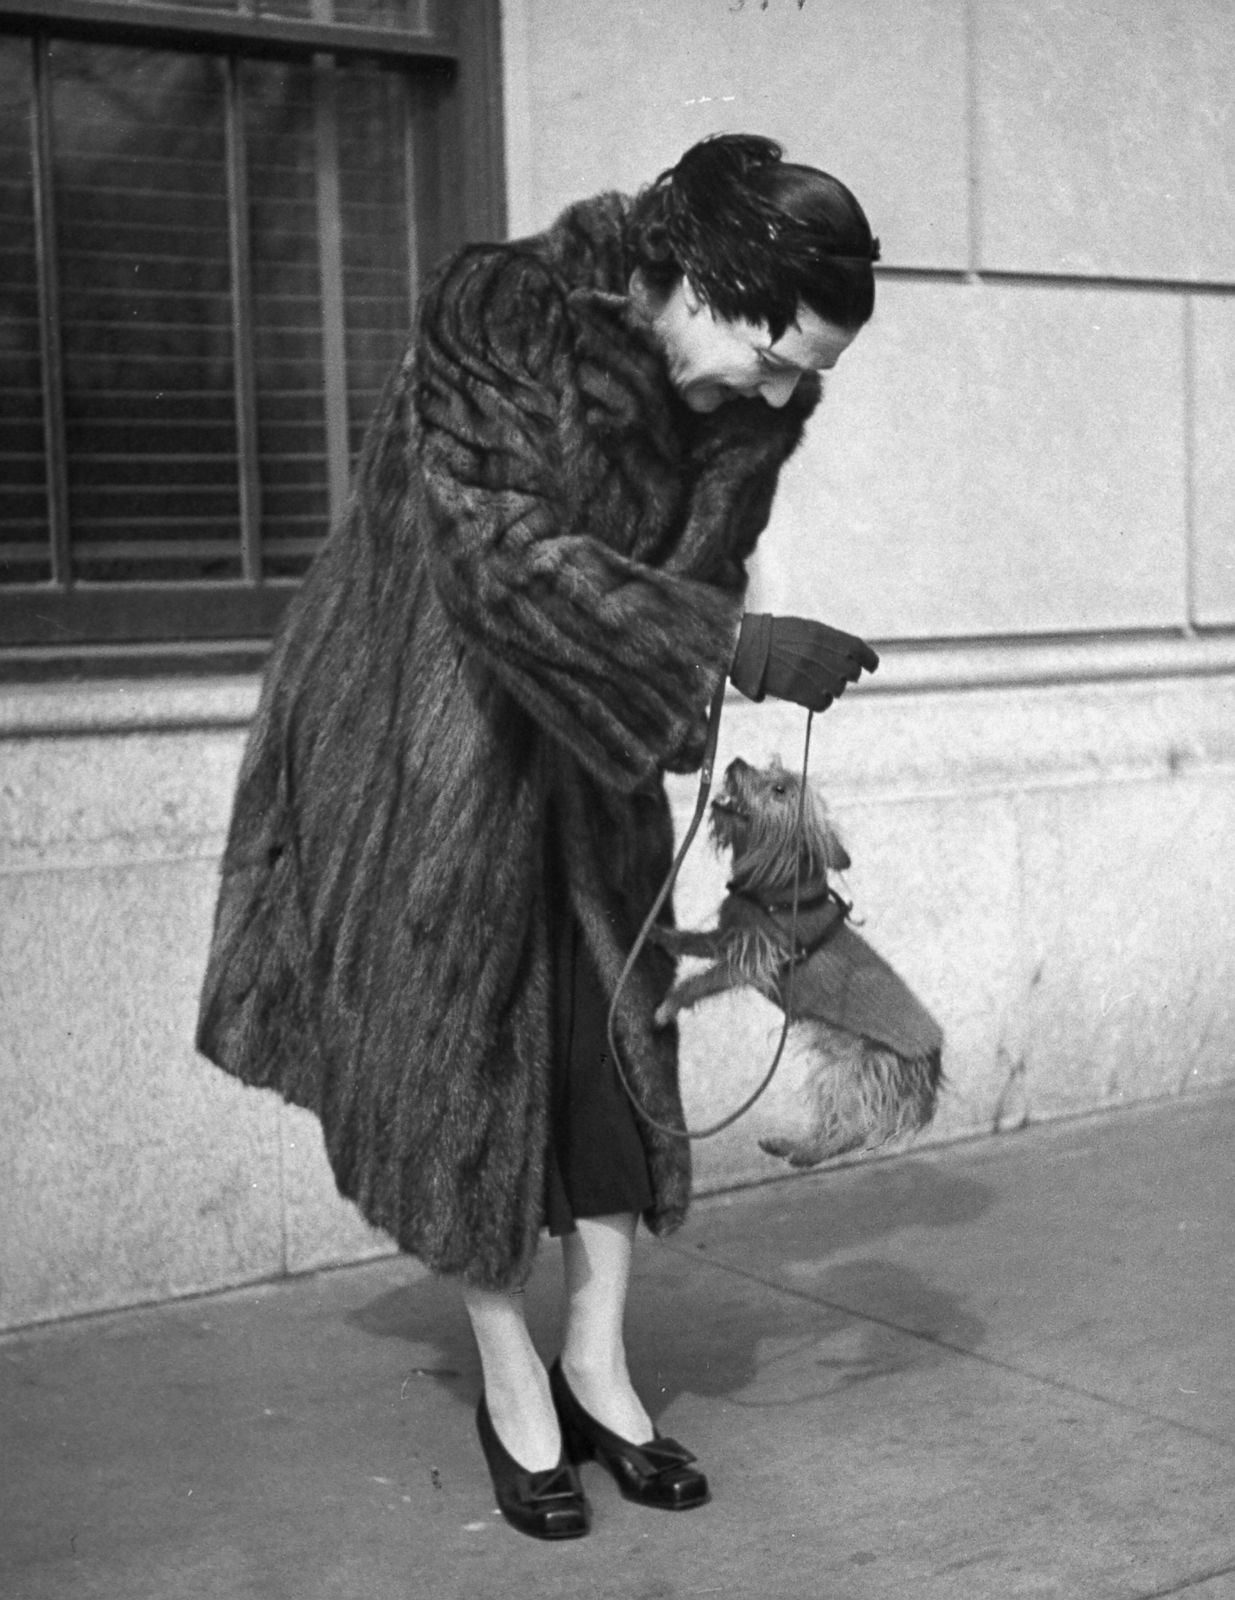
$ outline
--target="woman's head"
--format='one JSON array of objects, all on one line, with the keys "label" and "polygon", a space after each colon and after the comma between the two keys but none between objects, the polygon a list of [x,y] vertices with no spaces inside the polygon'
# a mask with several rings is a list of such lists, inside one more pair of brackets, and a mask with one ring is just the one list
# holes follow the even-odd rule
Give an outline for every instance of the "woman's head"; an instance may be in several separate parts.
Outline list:
[{"label": "woman's head", "polygon": [[634,200],[630,225],[637,272],[651,292],[666,297],[684,277],[717,319],[767,326],[775,342],[795,322],[802,306],[833,327],[855,334],[873,314],[875,293],[873,266],[880,249],[858,201],[840,181],[817,169],[783,161],[780,145],[759,135],[719,135],[696,144]]},{"label": "woman's head", "polygon": [[816,169],[785,163],[777,143],[754,135],[724,135],[697,144],[635,199],[630,222],[635,264],[631,287],[663,348],[671,382],[691,409],[707,413],[734,398],[758,396],[774,407],[785,406],[805,372],[831,369],[874,311],[874,266],[880,248],[857,201],[841,182]]}]

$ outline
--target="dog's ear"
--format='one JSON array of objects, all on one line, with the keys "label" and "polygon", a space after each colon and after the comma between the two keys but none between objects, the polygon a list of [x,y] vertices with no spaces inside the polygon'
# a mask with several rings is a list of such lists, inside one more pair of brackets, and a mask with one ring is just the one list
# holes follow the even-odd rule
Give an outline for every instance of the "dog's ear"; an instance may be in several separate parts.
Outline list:
[{"label": "dog's ear", "polygon": [[821,867],[826,871],[844,872],[851,866],[851,860],[838,831],[833,823],[822,793],[815,787],[808,785],[805,798],[807,815],[809,819],[808,832],[812,842],[811,851],[817,868]]},{"label": "dog's ear", "polygon": [[825,864],[828,870],[843,872],[851,867],[851,859],[839,835],[829,821],[825,825],[824,831],[825,849]]},{"label": "dog's ear", "polygon": [[822,794],[815,789],[812,794],[820,844],[822,848],[823,864],[828,871],[845,872],[851,865],[851,859],[836,827],[833,822]]}]

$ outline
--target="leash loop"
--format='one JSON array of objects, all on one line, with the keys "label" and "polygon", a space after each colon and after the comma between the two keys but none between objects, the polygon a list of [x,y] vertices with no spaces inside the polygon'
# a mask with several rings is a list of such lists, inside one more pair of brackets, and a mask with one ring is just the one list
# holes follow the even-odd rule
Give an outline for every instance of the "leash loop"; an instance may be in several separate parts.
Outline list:
[{"label": "leash loop", "polygon": [[[665,1123],[652,1116],[636,1093],[627,1076],[616,1038],[616,1019],[619,999],[649,938],[657,916],[673,888],[686,855],[692,845],[703,817],[711,787],[725,692],[723,677],[712,701],[698,793],[694,815],[666,877],[628,955],[612,997],[607,1020],[609,1048],[622,1086],[635,1111],[651,1128],[674,1137],[694,1141],[713,1137],[734,1124],[756,1104],[771,1084],[783,1057],[792,1015],[792,992],[796,962],[789,963],[785,981],[782,1028],[771,1063],[757,1087],[735,1110],[713,1123],[697,1130]],[[796,824],[799,837],[802,833],[811,736],[814,712],[808,709]],[[790,950],[796,950],[800,893],[801,851],[795,859],[790,930]]]}]

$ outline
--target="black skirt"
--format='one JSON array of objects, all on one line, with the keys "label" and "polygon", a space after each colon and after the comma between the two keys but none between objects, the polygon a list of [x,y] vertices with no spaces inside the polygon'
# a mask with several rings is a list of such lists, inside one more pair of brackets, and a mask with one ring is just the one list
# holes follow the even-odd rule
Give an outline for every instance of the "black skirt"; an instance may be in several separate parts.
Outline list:
[{"label": "black skirt", "polygon": [[634,1110],[618,1076],[607,1040],[608,1002],[579,924],[550,884],[549,911],[556,925],[553,935],[554,1032],[551,1071],[550,1137],[545,1166],[545,1225],[555,1237],[573,1231],[575,1219],[645,1211],[653,1202],[652,1184]]}]

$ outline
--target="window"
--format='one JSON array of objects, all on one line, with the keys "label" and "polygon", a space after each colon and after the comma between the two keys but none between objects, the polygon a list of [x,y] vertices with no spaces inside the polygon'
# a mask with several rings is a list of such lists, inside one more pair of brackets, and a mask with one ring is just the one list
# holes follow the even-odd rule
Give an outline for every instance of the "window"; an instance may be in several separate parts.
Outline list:
[{"label": "window", "polygon": [[13,664],[123,660],[175,651],[196,660],[266,640],[346,495],[349,470],[381,386],[404,345],[420,276],[444,251],[467,237],[500,233],[499,145],[493,112],[496,5],[475,0],[448,7],[457,33],[437,31],[425,0],[282,0],[262,12],[95,0],[0,0],[0,659]]}]

